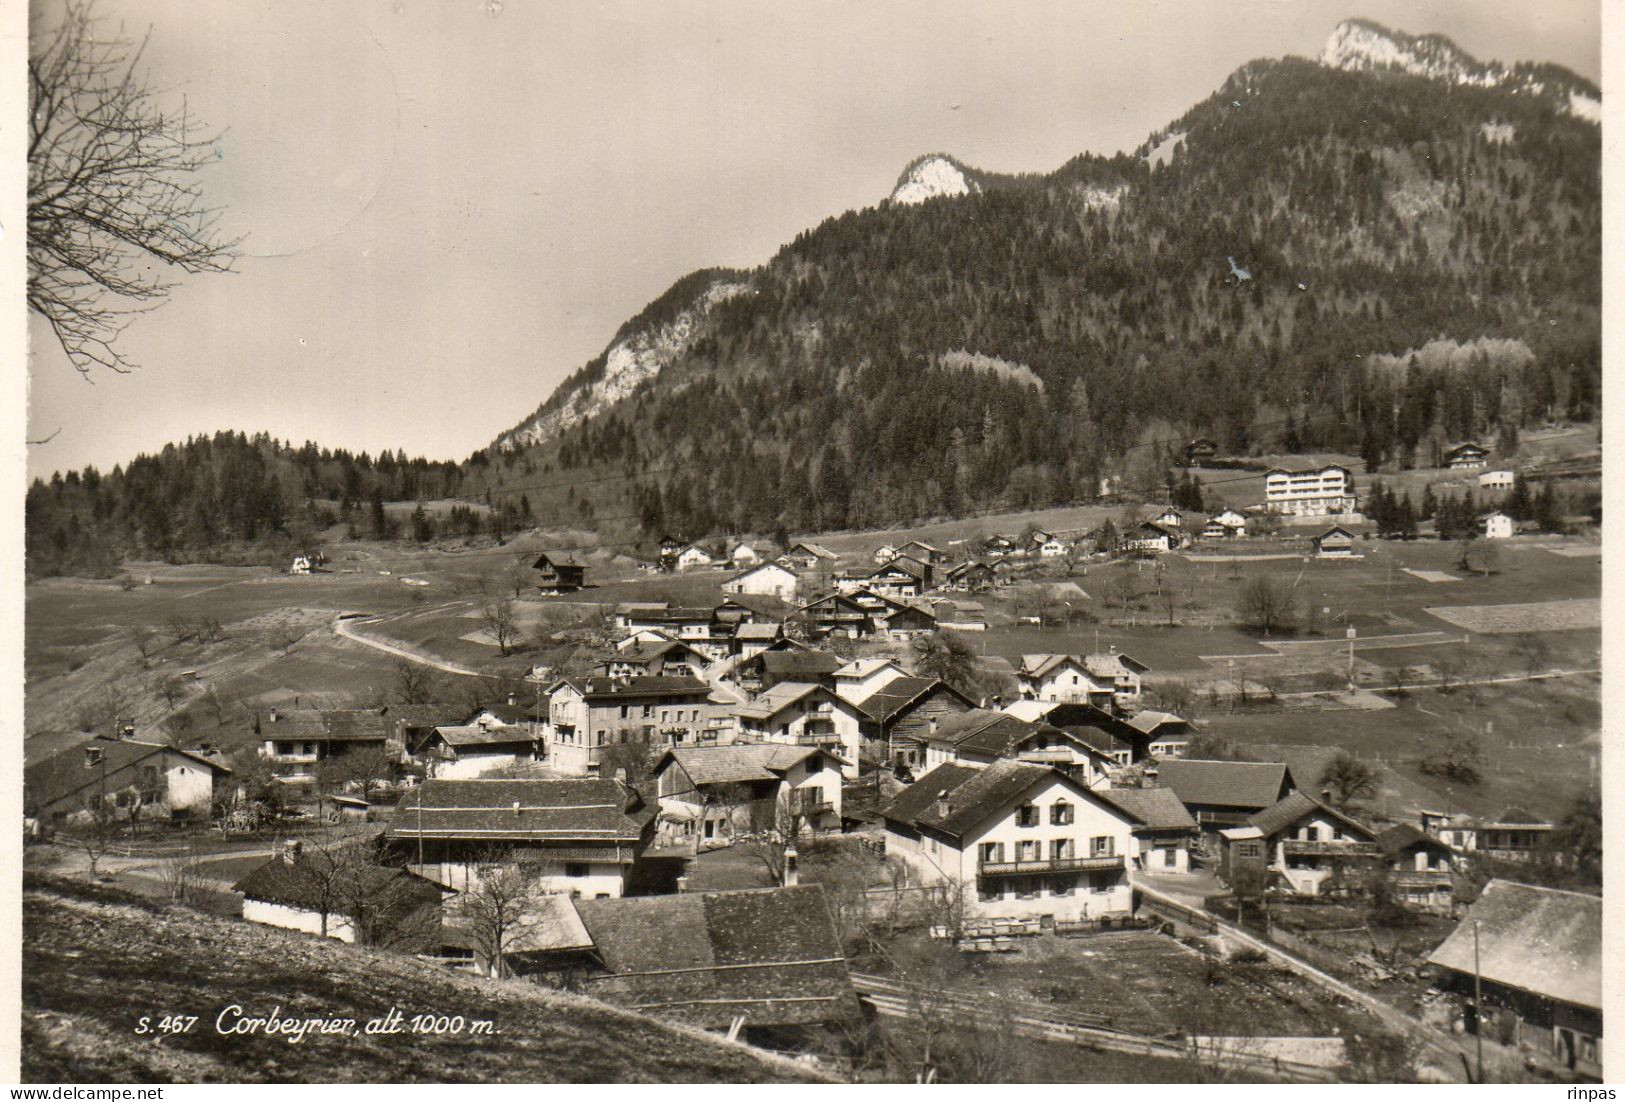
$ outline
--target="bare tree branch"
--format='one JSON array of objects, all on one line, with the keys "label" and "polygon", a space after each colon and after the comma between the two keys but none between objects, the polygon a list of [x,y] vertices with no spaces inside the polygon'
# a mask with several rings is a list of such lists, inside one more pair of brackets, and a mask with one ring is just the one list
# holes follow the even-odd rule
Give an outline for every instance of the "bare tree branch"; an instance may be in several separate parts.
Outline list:
[{"label": "bare tree branch", "polygon": [[135,367],[114,344],[134,316],[158,306],[174,284],[158,274],[166,266],[190,274],[230,271],[239,241],[218,235],[219,211],[205,206],[195,176],[217,157],[218,134],[202,135],[182,100],[178,110],[164,103],[166,90],[150,84],[140,66],[145,47],[118,36],[102,37],[91,0],[70,0],[55,28],[31,27],[28,214],[28,306],[44,320],[76,369],[87,376],[97,367],[125,374]]}]

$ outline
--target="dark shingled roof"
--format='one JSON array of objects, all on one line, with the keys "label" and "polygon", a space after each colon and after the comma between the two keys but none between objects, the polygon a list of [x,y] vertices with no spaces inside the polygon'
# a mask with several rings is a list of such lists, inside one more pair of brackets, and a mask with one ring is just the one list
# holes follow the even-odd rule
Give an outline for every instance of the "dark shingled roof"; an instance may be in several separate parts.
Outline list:
[{"label": "dark shingled roof", "polygon": [[1437,850],[1447,850],[1445,843],[1429,835],[1410,823],[1400,823],[1386,829],[1377,834],[1376,841],[1388,855],[1396,855],[1417,844],[1422,844]]},{"label": "dark shingled roof", "polygon": [[883,723],[888,722],[919,699],[935,689],[940,688],[957,698],[969,708],[972,702],[937,678],[910,676],[896,677],[856,704],[859,709],[874,720]]},{"label": "dark shingled roof", "polygon": [[1173,790],[1183,803],[1260,810],[1277,803],[1287,782],[1287,767],[1278,763],[1269,764],[1185,759],[1161,762],[1158,767],[1158,784]]},{"label": "dark shingled roof", "polygon": [[1474,972],[1476,923],[1478,967],[1484,979],[1562,1002],[1602,1010],[1602,899],[1597,896],[1494,879],[1489,882],[1453,932],[1428,958],[1429,963],[1470,975]]},{"label": "dark shingled roof", "polygon": [[709,693],[710,687],[703,681],[689,676],[636,676],[625,678],[612,678],[604,676],[564,679],[587,698],[598,700],[610,698],[674,696],[686,696]]},{"label": "dark shingled roof", "polygon": [[1036,726],[1007,713],[978,709],[942,720],[929,741],[949,744],[957,751],[994,755],[1001,755],[1012,748],[1022,739],[1035,733]]},{"label": "dark shingled roof", "polygon": [[1198,824],[1176,795],[1169,788],[1131,789],[1106,788],[1093,790],[1095,794],[1130,815],[1144,828],[1150,830],[1197,830]]},{"label": "dark shingled roof", "polygon": [[1311,815],[1323,815],[1334,820],[1368,840],[1374,840],[1374,834],[1369,828],[1343,813],[1300,790],[1292,793],[1253,815],[1247,820],[1248,824],[1259,829],[1266,838],[1290,827],[1305,817]]},{"label": "dark shingled roof", "polygon": [[[318,910],[323,904],[323,880],[308,857],[295,860],[273,857],[238,881],[232,889],[250,899]],[[366,898],[380,899],[388,892],[437,899],[444,893],[450,894],[454,891],[404,869],[377,865],[363,865],[345,872],[347,880],[361,880]],[[354,888],[347,887],[340,894],[355,899]],[[334,900],[330,891],[325,902],[332,907]]]},{"label": "dark shingled roof", "polygon": [[415,838],[421,836],[476,841],[528,841],[560,844],[587,843],[614,847],[635,845],[642,839],[658,808],[644,804],[635,791],[612,779],[585,778],[554,780],[479,779],[430,779],[401,799],[387,835],[393,838]]},{"label": "dark shingled roof", "polygon": [[[882,812],[885,818],[927,828],[957,838],[1037,784],[1052,778],[1064,779],[1064,775],[1046,765],[1001,759],[985,767],[975,768],[946,764],[939,766],[901,792]],[[949,795],[948,814],[938,814],[936,803],[938,795],[946,789]]]},{"label": "dark shingled roof", "polygon": [[261,737],[268,739],[314,739],[368,741],[385,741],[394,736],[397,717],[373,710],[349,710],[279,709],[275,721],[270,720],[268,712],[261,724]]},{"label": "dark shingled roof", "polygon": [[576,902],[576,908],[608,976],[592,978],[585,993],[623,1006],[703,1026],[722,1027],[741,1015],[751,1027],[856,1020],[861,1013],[822,889],[814,883],[766,890],[696,893]]},{"label": "dark shingled roof", "polygon": [[841,659],[827,652],[790,650],[786,651],[762,651],[753,661],[758,662],[764,672],[777,675],[784,680],[796,680],[796,675],[810,675],[814,678],[832,674],[843,664]]},{"label": "dark shingled roof", "polygon": [[[133,740],[88,739],[78,745],[69,747],[26,767],[24,772],[25,806],[44,807],[81,792],[88,792],[99,787],[103,777],[112,777],[120,771],[166,752],[180,754],[215,772],[230,773],[230,769],[193,751],[183,751],[162,744]],[[101,750],[101,763],[87,767],[86,751],[90,749]],[[133,781],[126,778],[121,784],[128,785]]]}]

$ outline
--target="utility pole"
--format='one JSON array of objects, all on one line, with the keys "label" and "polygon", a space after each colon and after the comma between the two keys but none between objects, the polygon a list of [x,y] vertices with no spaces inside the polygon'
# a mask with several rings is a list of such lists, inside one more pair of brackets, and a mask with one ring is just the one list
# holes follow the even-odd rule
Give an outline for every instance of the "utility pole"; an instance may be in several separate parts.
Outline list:
[{"label": "utility pole", "polygon": [[1476,1056],[1477,1068],[1476,1079],[1479,1084],[1484,1084],[1483,1045],[1484,1016],[1483,1011],[1481,977],[1479,953],[1479,923],[1474,919],[1473,924],[1474,948],[1474,991]]}]

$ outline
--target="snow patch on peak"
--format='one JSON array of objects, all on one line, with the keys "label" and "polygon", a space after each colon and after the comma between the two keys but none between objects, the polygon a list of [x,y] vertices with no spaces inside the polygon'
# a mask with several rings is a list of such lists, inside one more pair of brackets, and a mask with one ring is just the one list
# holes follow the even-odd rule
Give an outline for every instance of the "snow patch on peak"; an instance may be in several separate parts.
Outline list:
[{"label": "snow patch on peak", "polygon": [[981,192],[980,186],[949,158],[942,155],[928,155],[917,160],[907,168],[891,194],[890,202],[911,205],[942,196],[959,196]]},{"label": "snow patch on peak", "polygon": [[1509,74],[1505,70],[1482,64],[1441,36],[1414,37],[1362,20],[1346,20],[1338,26],[1326,44],[1318,60],[1327,67],[1351,71],[1393,69],[1463,85],[1494,86],[1504,82]]},{"label": "snow patch on peak", "polygon": [[751,291],[749,283],[718,280],[705,288],[692,304],[664,324],[635,332],[614,343],[605,353],[603,370],[596,378],[578,387],[561,406],[534,418],[497,440],[498,449],[542,443],[627,397],[687,351],[701,334],[714,306]]},{"label": "snow patch on peak", "polygon": [[1600,124],[1602,120],[1602,104],[1597,98],[1578,92],[1571,92],[1568,105],[1570,114],[1576,117],[1592,123]]}]

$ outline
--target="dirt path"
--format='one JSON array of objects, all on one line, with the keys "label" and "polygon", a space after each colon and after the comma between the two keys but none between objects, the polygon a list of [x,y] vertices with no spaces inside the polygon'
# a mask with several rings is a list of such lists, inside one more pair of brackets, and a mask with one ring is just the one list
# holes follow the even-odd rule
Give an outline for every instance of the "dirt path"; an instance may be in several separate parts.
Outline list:
[{"label": "dirt path", "polygon": [[448,673],[464,676],[484,676],[475,671],[450,663],[431,658],[391,644],[359,634],[352,630],[352,625],[358,623],[377,622],[378,617],[365,620],[339,618],[334,621],[333,630],[336,635],[420,665],[427,666]]}]

